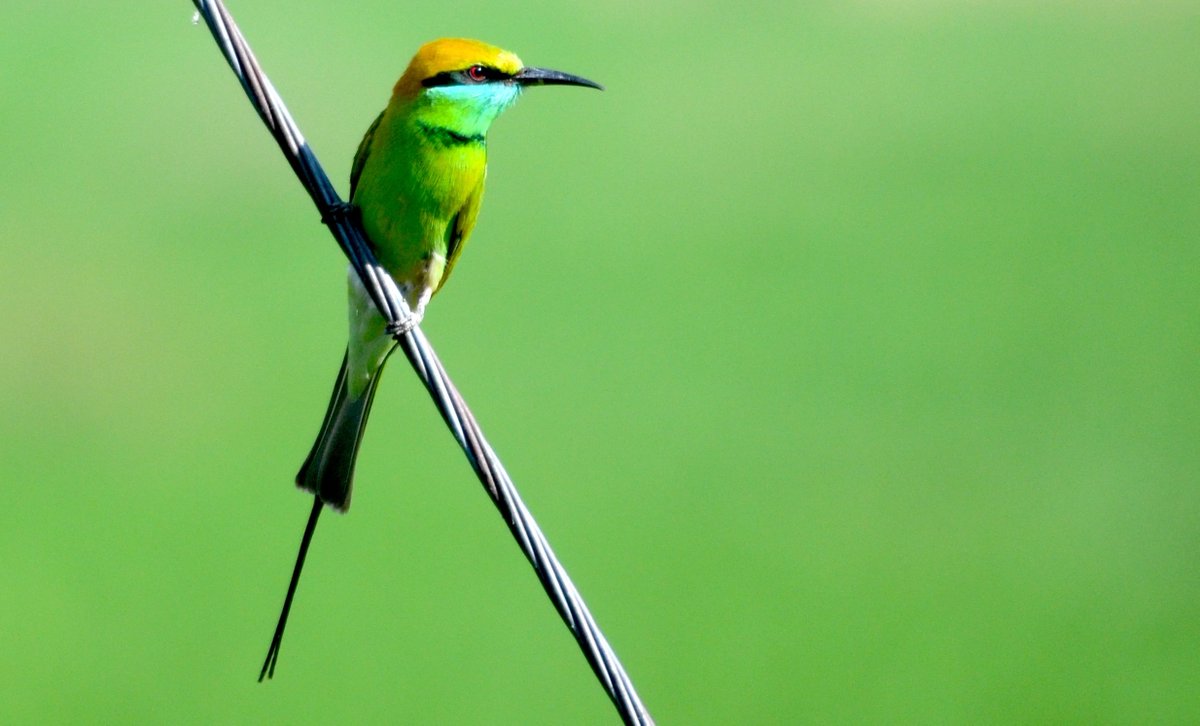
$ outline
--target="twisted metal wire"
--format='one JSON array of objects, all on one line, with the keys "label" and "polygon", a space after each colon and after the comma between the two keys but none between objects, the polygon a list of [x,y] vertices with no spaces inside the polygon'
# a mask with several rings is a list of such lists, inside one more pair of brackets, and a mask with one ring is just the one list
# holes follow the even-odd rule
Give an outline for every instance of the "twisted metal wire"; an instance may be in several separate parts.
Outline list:
[{"label": "twisted metal wire", "polygon": [[313,201],[388,324],[389,329],[413,367],[521,549],[530,562],[546,592],[623,719],[627,724],[654,724],[627,673],[517,491],[514,484],[420,328],[411,326],[411,313],[391,276],[380,266],[351,216],[343,213],[346,208],[269,79],[265,75],[232,16],[220,0],[192,0],[250,100]]}]

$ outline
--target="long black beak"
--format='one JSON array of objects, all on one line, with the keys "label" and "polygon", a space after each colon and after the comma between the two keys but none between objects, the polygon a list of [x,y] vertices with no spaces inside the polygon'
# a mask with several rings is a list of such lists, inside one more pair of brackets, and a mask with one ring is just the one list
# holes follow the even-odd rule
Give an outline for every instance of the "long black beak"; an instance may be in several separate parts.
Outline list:
[{"label": "long black beak", "polygon": [[534,67],[525,67],[512,76],[513,80],[523,86],[558,85],[571,85],[589,87],[600,90],[604,90],[600,84],[577,76],[554,70]]}]

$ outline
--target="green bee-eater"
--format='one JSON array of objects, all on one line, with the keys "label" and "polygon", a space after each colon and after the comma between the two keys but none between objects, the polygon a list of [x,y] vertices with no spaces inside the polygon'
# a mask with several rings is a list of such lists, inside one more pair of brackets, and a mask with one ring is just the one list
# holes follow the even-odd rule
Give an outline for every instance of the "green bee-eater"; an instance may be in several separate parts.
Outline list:
[{"label": "green bee-eater", "polygon": [[[525,66],[515,54],[475,40],[441,39],[422,46],[394,87],[390,102],[368,129],[355,155],[350,178],[350,203],[377,258],[396,281],[419,323],[429,299],[444,285],[461,254],[479,213],[486,173],[486,134],[497,116],[516,101],[525,86],[559,84],[602,88],[599,84],[567,73]],[[321,431],[295,481],[316,496],[270,651],[259,678],[273,672],[287,616],[318,513],[326,505],[343,512],[348,508],[356,454],[383,365],[394,346],[382,318],[351,267],[349,275],[349,343]]]}]

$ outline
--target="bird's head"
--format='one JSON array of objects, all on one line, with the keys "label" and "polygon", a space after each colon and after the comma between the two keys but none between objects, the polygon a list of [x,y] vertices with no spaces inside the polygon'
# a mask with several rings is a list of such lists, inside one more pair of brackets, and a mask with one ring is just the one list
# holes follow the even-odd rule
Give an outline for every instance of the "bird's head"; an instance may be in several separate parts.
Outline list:
[{"label": "bird's head", "polygon": [[468,127],[461,130],[484,134],[491,122],[518,98],[523,88],[538,85],[572,85],[603,89],[598,83],[574,75],[542,68],[526,67],[514,53],[476,40],[446,38],[433,41],[421,47],[394,88],[394,100],[461,116],[460,121]]}]

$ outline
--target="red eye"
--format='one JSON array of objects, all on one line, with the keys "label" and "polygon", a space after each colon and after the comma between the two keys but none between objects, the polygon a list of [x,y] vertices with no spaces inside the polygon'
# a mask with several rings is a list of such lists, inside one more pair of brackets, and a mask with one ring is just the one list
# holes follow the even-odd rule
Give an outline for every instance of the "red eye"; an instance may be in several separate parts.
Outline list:
[{"label": "red eye", "polygon": [[466,70],[467,75],[472,81],[481,82],[488,80],[485,67],[478,65],[473,65]]}]

